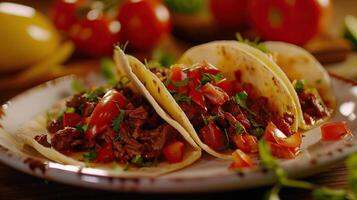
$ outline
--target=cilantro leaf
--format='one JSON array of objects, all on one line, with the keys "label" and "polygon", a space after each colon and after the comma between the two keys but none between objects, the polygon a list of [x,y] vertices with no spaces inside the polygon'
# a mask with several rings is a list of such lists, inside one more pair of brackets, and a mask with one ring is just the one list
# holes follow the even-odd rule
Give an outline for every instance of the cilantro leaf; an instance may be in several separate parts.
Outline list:
[{"label": "cilantro leaf", "polygon": [[84,133],[88,130],[89,126],[89,124],[86,124],[84,125],[79,124],[74,127],[79,131],[79,132]]},{"label": "cilantro leaf", "polygon": [[235,95],[232,97],[235,102],[241,107],[247,110],[249,110],[246,103],[248,95],[245,91],[241,92],[240,92]]},{"label": "cilantro leaf", "polygon": [[75,112],[75,108],[71,107],[66,107],[65,111],[63,112],[66,113],[74,113]]},{"label": "cilantro leaf", "polygon": [[120,128],[120,126],[123,120],[124,120],[125,112],[124,110],[120,109],[119,115],[113,119],[112,124],[113,130],[116,132],[118,132]]},{"label": "cilantro leaf", "polygon": [[140,166],[143,165],[144,160],[143,159],[141,155],[136,155],[133,159],[132,157],[131,163],[133,163]]},{"label": "cilantro leaf", "polygon": [[258,38],[258,37],[253,40],[255,41],[252,41],[248,39],[244,39],[240,33],[236,33],[236,37],[238,41],[244,43],[257,49],[265,53],[268,53],[269,52],[265,45],[264,44],[260,42],[260,38]]},{"label": "cilantro leaf", "polygon": [[213,75],[214,74],[203,73],[202,75],[202,79],[200,84],[201,85],[197,86],[196,90],[197,90],[203,86],[207,83],[212,81],[213,82],[217,82],[223,79],[224,78],[223,74],[219,74]]},{"label": "cilantro leaf", "polygon": [[185,78],[185,79],[181,81],[176,81],[178,82],[174,81],[171,81],[175,88],[176,87],[180,87],[187,86],[189,81],[188,78]]},{"label": "cilantro leaf", "polygon": [[173,93],[172,95],[175,100],[177,103],[181,102],[185,102],[189,104],[191,104],[191,102],[192,98],[188,96],[184,95],[180,93]]},{"label": "cilantro leaf", "polygon": [[96,159],[97,155],[95,151],[93,150],[92,150],[88,152],[83,154],[84,155],[82,155],[85,162],[95,161],[94,160]]},{"label": "cilantro leaf", "polygon": [[305,83],[305,81],[301,80],[296,80],[295,84],[294,85],[295,90],[297,93],[301,93],[304,89]]},{"label": "cilantro leaf", "polygon": [[234,127],[237,134],[241,134],[246,132],[245,128],[238,120],[236,124],[234,124]]},{"label": "cilantro leaf", "polygon": [[97,87],[96,89],[90,92],[85,95],[88,100],[88,101],[93,102],[94,102],[98,101],[99,97],[100,96],[104,95],[105,91],[105,88],[103,87]]}]

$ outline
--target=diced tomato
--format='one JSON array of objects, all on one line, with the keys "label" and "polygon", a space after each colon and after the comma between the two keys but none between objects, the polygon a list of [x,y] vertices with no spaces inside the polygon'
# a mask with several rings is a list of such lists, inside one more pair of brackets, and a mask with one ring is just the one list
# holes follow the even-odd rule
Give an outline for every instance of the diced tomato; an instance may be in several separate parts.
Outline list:
[{"label": "diced tomato", "polygon": [[247,92],[245,93],[247,93],[249,97],[254,99],[254,98],[258,97],[258,95],[256,91],[257,90],[255,90],[253,85],[249,83],[243,83],[242,86],[243,86],[243,90]]},{"label": "diced tomato", "polygon": [[113,150],[112,143],[107,143],[102,147],[101,147],[97,153],[97,156],[95,162],[105,163],[108,162],[112,162],[114,159],[114,155]]},{"label": "diced tomato", "polygon": [[293,134],[290,128],[290,125],[281,117],[274,117],[272,121],[273,121],[273,122],[277,127],[279,129],[287,136],[289,136]]},{"label": "diced tomato", "polygon": [[179,141],[174,141],[168,145],[163,149],[163,153],[166,159],[169,163],[177,163],[182,161],[183,160],[184,150],[184,143],[183,143]]},{"label": "diced tomato", "polygon": [[268,144],[270,148],[272,155],[278,158],[283,159],[292,159],[296,157],[300,154],[300,149],[297,147],[293,148],[285,147],[281,145],[275,143],[269,142],[268,143]]},{"label": "diced tomato", "polygon": [[334,122],[325,124],[321,126],[321,130],[322,140],[328,141],[339,140],[346,136],[351,134],[351,131],[348,126],[346,121],[341,121],[339,122]]},{"label": "diced tomato", "polygon": [[183,72],[183,70],[181,66],[179,65],[174,65],[170,68],[169,79],[172,81],[176,82],[183,81],[187,76],[185,72]]},{"label": "diced tomato", "polygon": [[199,80],[200,81],[202,80],[202,76],[199,68],[197,68],[195,69],[190,70],[187,72],[187,76],[190,80],[195,79]]},{"label": "diced tomato", "polygon": [[94,109],[93,113],[91,115],[89,123],[89,128],[86,133],[87,137],[90,141],[94,139],[97,134],[100,133],[106,129],[111,124],[113,119],[119,114],[120,108],[123,108],[126,104],[126,100],[124,96],[119,92],[115,90],[109,90],[104,96],[103,98]]},{"label": "diced tomato", "polygon": [[223,148],[224,146],[223,138],[223,134],[221,131],[213,121],[210,122],[200,130],[200,137],[202,138],[203,142],[204,143],[214,150],[218,150]]},{"label": "diced tomato", "polygon": [[302,140],[302,138],[301,133],[297,132],[288,137],[273,124],[275,123],[269,122],[265,130],[264,134],[264,138],[268,141],[282,146],[285,147],[293,148],[300,147]]},{"label": "diced tomato", "polygon": [[81,116],[79,114],[75,113],[64,113],[63,116],[62,121],[63,127],[73,127],[77,125],[77,124],[81,122]]},{"label": "diced tomato", "polygon": [[234,141],[236,145],[238,148],[239,149],[246,153],[254,153],[258,152],[258,139],[254,136],[245,133],[243,134],[239,134],[236,136]]},{"label": "diced tomato", "polygon": [[233,164],[232,162],[229,168],[232,169],[250,168],[252,168],[256,166],[256,165],[249,156],[242,151],[238,149],[232,153],[233,160]]},{"label": "diced tomato", "polygon": [[207,73],[210,74],[215,75],[219,73],[220,73],[219,69],[215,67],[214,66],[207,63],[203,63],[203,64],[201,68],[203,73]]},{"label": "diced tomato", "polygon": [[235,88],[235,84],[234,82],[236,81],[224,79],[218,83],[217,82],[217,86],[224,90],[229,96],[234,96],[232,95],[236,94]]},{"label": "diced tomato", "polygon": [[242,113],[241,113],[236,116],[235,117],[245,128],[246,129],[250,129],[251,127],[251,125],[249,121],[246,116]]},{"label": "diced tomato", "polygon": [[228,95],[225,91],[218,87],[213,85],[210,83],[206,83],[201,89],[202,92],[204,96],[208,98],[211,102],[213,104],[219,106],[223,105],[225,102],[229,100],[229,96]]},{"label": "diced tomato", "polygon": [[190,89],[189,95],[194,103],[195,103],[201,107],[202,109],[207,110],[207,109],[204,96],[201,93],[194,89]]}]

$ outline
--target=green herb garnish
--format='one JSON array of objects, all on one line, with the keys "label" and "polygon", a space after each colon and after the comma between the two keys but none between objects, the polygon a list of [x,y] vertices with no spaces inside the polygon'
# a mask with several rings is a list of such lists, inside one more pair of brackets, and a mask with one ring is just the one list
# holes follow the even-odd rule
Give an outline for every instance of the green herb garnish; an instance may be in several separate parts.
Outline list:
[{"label": "green herb garnish", "polygon": [[234,124],[234,127],[237,134],[241,134],[246,132],[244,127],[238,120],[236,124]]},{"label": "green herb garnish", "polygon": [[120,109],[119,115],[113,119],[112,124],[113,130],[116,132],[118,132],[120,128],[120,126],[123,120],[124,120],[125,112],[124,110]]},{"label": "green herb garnish", "polygon": [[95,161],[94,160],[96,159],[97,155],[95,151],[93,150],[92,150],[88,152],[83,154],[84,155],[82,155],[85,162]]},{"label": "green herb garnish", "polygon": [[202,113],[201,115],[203,120],[206,125],[207,125],[209,122],[214,121],[219,117],[217,116],[204,116]]},{"label": "green herb garnish", "polygon": [[148,68],[152,68],[161,67],[167,68],[174,64],[176,59],[174,55],[173,55],[161,48],[156,48],[153,52],[151,60],[145,64]]},{"label": "green herb garnish", "polygon": [[177,103],[181,102],[185,102],[189,104],[191,104],[192,98],[188,96],[184,95],[180,93],[173,93],[172,95],[175,100]]},{"label": "green herb garnish", "polygon": [[305,83],[305,81],[301,80],[296,80],[295,84],[294,85],[295,90],[297,93],[301,93],[304,89]]},{"label": "green herb garnish", "polygon": [[79,131],[79,132],[84,133],[88,130],[89,126],[89,124],[86,124],[84,125],[79,124],[74,127]]},{"label": "green herb garnish", "polygon": [[244,91],[242,92],[240,92],[235,95],[232,97],[233,99],[236,103],[237,104],[241,107],[247,110],[249,110],[249,108],[248,108],[246,103],[248,96],[248,94]]},{"label": "green herb garnish", "polygon": [[126,75],[122,76],[121,76],[119,80],[115,85],[115,88],[118,89],[122,89],[126,87],[131,81],[130,77],[129,77]]},{"label": "green herb garnish", "polygon": [[96,89],[90,92],[85,95],[87,99],[91,102],[95,102],[98,101],[99,97],[100,96],[104,95],[105,91],[105,88],[103,87],[97,87]]},{"label": "green herb garnish", "polygon": [[244,39],[240,33],[236,33],[236,37],[238,41],[244,43],[257,49],[265,53],[268,53],[269,52],[265,45],[264,44],[260,42],[260,38],[256,38],[252,41],[248,39]]},{"label": "green herb garnish", "polygon": [[66,108],[64,112],[65,113],[75,113],[76,109],[75,111],[75,108],[71,107],[66,107]]},{"label": "green herb garnish", "polygon": [[207,83],[212,82],[210,81],[217,82],[223,79],[224,78],[223,74],[218,74],[214,75],[205,73],[202,74],[202,79],[200,85],[195,89],[197,90],[203,86]]},{"label": "green herb garnish", "polygon": [[178,82],[174,81],[171,81],[175,88],[176,87],[182,87],[187,86],[189,81],[188,78],[185,78],[185,79],[181,81],[176,81]]},{"label": "green herb garnish", "polygon": [[144,161],[141,155],[136,155],[133,159],[132,157],[131,163],[141,166],[142,166]]}]

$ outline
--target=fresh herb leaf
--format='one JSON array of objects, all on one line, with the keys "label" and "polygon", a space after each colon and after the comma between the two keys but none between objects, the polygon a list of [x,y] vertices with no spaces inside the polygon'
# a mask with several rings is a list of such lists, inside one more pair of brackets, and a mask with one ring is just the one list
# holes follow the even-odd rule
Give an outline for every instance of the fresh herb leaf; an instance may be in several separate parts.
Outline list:
[{"label": "fresh herb leaf", "polygon": [[124,110],[120,109],[119,115],[113,119],[112,124],[113,130],[116,132],[118,132],[120,128],[120,126],[123,120],[124,120],[125,112]]},{"label": "fresh herb leaf", "polygon": [[97,155],[95,151],[93,150],[92,150],[88,152],[83,154],[84,155],[82,155],[85,162],[95,161],[94,160],[96,159]]},{"label": "fresh herb leaf", "polygon": [[196,89],[196,90],[200,88],[206,84],[207,83],[213,81],[213,82],[217,82],[223,79],[224,78],[223,74],[218,74],[214,75],[205,73],[202,74],[202,79],[200,84]]},{"label": "fresh herb leaf", "polygon": [[100,60],[101,72],[102,75],[106,81],[108,83],[113,86],[116,84],[118,80],[116,74],[116,67],[112,59],[105,57]]},{"label": "fresh herb leaf", "polygon": [[244,39],[240,33],[236,33],[236,37],[238,41],[244,43],[253,47],[265,53],[268,53],[269,52],[265,45],[262,43],[260,43],[260,38],[258,38],[258,37],[253,40],[255,41],[252,41],[248,39]]},{"label": "fresh herb leaf", "polygon": [[240,92],[235,95],[232,97],[233,99],[236,103],[237,104],[241,107],[247,110],[249,110],[249,108],[248,108],[246,103],[248,95],[245,91],[241,92]]},{"label": "fresh herb leaf", "polygon": [[133,159],[132,157],[131,163],[141,166],[142,166],[143,162],[144,162],[142,156],[140,155],[136,155]]},{"label": "fresh herb leaf", "polygon": [[295,84],[294,85],[295,90],[297,93],[301,93],[304,89],[305,83],[305,81],[301,80],[296,80]]},{"label": "fresh herb leaf", "polygon": [[180,93],[173,93],[173,95],[172,95],[175,100],[177,103],[181,102],[185,102],[189,104],[191,104],[191,102],[192,98],[188,96],[184,95]]},{"label": "fresh herb leaf", "polygon": [[241,134],[246,132],[244,127],[238,120],[237,122],[234,126],[235,130],[237,134]]},{"label": "fresh herb leaf", "polygon": [[165,3],[170,10],[174,12],[181,13],[193,14],[197,14],[203,11],[205,6],[206,2],[205,0],[165,0]]},{"label": "fresh herb leaf", "polygon": [[127,163],[126,163],[123,169],[123,171],[128,171],[129,169],[129,165],[131,164]]},{"label": "fresh herb leaf", "polygon": [[84,134],[88,129],[89,128],[89,124],[85,124],[85,125],[78,124],[77,126],[76,124],[76,129],[80,132]]},{"label": "fresh herb leaf", "polygon": [[93,102],[94,102],[98,101],[99,97],[100,96],[104,95],[105,91],[105,88],[103,87],[97,87],[97,88],[89,93],[88,93],[85,95],[88,100],[88,101]]},{"label": "fresh herb leaf", "polygon": [[201,116],[206,126],[209,122],[214,121],[219,117],[217,116],[204,116],[202,113]]},{"label": "fresh herb leaf", "polygon": [[66,113],[74,113],[76,111],[75,108],[71,107],[66,107],[65,111],[63,112]]},{"label": "fresh herb leaf", "polygon": [[71,86],[74,91],[78,93],[80,93],[85,92],[87,88],[86,88],[82,82],[76,79],[72,82]]},{"label": "fresh herb leaf", "polygon": [[172,81],[172,84],[176,87],[182,87],[187,86],[189,81],[188,78],[185,78],[185,79],[181,81],[177,81],[176,83],[176,81]]}]

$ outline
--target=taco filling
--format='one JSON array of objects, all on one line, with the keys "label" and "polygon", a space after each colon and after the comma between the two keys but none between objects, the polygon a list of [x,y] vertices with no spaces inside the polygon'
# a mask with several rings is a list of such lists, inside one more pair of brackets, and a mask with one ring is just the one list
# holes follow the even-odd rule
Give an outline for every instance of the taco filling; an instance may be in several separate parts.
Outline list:
[{"label": "taco filling", "polygon": [[305,82],[304,80],[295,80],[294,82],[293,80],[293,85],[298,96],[302,111],[304,120],[307,125],[312,125],[316,124],[316,122],[327,117],[331,114],[331,110],[327,107],[319,94],[318,90],[312,87],[308,87]]},{"label": "taco filling", "polygon": [[[204,62],[195,65],[188,68],[184,65],[177,64],[168,69],[154,69],[152,70],[164,83],[170,93],[186,115],[193,126],[201,141],[215,151],[232,151],[239,149],[246,153],[258,153],[258,140],[263,137],[271,144],[273,154],[278,157],[283,158],[294,158],[299,152],[299,148],[301,141],[299,133],[293,133],[291,127],[294,121],[294,116],[287,112],[280,116],[274,108],[269,107],[269,98],[260,95],[252,84],[243,82],[241,78],[241,71],[235,71],[235,80],[227,80],[219,70],[210,64]],[[291,140],[286,138],[296,138]]]},{"label": "taco filling", "polygon": [[120,88],[108,88],[98,87],[89,92],[76,94],[69,99],[66,103],[66,107],[60,116],[50,121],[47,126],[47,129],[50,134],[50,142],[47,142],[47,135],[37,135],[34,139],[44,146],[51,147],[60,152],[68,156],[81,155],[79,160],[94,163],[102,163],[115,162],[125,164],[131,164],[137,167],[149,166],[153,165],[159,161],[165,160],[170,163],[182,162],[185,146],[183,139],[179,137],[178,132],[161,118],[155,111],[149,102],[143,96],[136,94],[128,87]]}]

